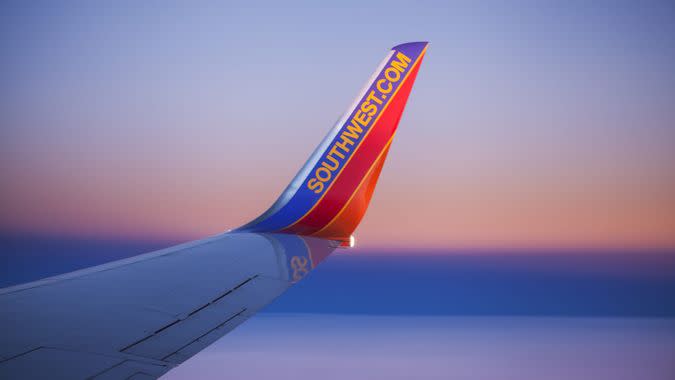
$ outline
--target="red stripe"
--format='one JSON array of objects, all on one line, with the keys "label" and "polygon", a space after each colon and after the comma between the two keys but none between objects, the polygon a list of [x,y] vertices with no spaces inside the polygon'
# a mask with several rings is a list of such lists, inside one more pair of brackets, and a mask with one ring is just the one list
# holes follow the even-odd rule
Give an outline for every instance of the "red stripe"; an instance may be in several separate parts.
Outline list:
[{"label": "red stripe", "polygon": [[352,158],[318,205],[298,222],[283,231],[301,234],[311,234],[323,228],[339,213],[358,186],[380,153],[396,130],[397,126],[418,71],[420,65],[418,62],[415,67],[396,94],[387,108],[381,115],[375,124],[370,127],[372,129]]}]

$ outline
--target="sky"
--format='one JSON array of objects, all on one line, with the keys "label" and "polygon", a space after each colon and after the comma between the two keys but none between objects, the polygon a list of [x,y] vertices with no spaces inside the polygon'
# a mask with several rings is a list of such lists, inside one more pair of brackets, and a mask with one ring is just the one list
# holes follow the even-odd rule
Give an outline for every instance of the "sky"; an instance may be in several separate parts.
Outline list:
[{"label": "sky", "polygon": [[675,9],[670,2],[514,2],[388,2],[367,4],[345,1],[330,6],[299,2],[282,5],[243,2],[186,4],[167,2],[93,4],[89,2],[3,3],[0,22],[2,59],[0,74],[0,229],[7,232],[152,239],[194,239],[238,227],[264,211],[277,197],[355,95],[390,47],[405,41],[427,40],[431,43],[370,208],[356,236],[365,247],[638,247],[675,247],[675,38]]},{"label": "sky", "polygon": [[168,375],[167,379],[236,377],[335,378],[502,378],[627,378],[666,379],[673,373],[675,290],[675,8],[671,1],[390,1],[370,2],[346,0],[338,2],[175,2],[2,1],[0,15],[0,288],[126,257],[235,228],[263,213],[283,190],[392,46],[408,41],[430,41],[428,49],[366,217],[356,231],[357,250],[338,251],[300,283],[244,325]]}]

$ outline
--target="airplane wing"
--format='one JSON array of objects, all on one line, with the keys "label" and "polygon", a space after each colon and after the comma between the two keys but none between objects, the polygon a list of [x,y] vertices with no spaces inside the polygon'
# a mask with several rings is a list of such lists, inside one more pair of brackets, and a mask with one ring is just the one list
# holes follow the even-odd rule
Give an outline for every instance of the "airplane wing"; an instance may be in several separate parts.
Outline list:
[{"label": "airplane wing", "polygon": [[353,232],[364,215],[427,46],[424,41],[395,46],[388,54],[349,109],[331,130],[277,201],[261,216],[238,229],[212,237],[74,272],[0,290],[0,323],[2,330],[0,349],[0,378],[101,379],[154,379],[186,360],[236,327],[305,276],[337,247],[353,245]]}]

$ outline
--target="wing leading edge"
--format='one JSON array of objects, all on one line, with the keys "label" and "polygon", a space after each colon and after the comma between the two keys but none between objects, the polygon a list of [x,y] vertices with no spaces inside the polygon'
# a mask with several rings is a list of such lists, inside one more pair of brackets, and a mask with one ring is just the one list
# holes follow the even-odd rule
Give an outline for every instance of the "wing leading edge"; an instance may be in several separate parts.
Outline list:
[{"label": "wing leading edge", "polygon": [[157,378],[223,336],[265,306],[312,270],[338,246],[347,244],[366,210],[427,46],[423,41],[395,46],[373,75],[352,106],[332,129],[278,200],[257,219],[229,233],[46,279],[0,290],[0,319],[3,329],[0,351],[0,378],[128,379]]},{"label": "wing leading edge", "polygon": [[4,326],[0,348],[0,378],[76,378],[116,379],[139,375],[157,377],[196,353],[241,323],[302,278],[331,253],[335,245],[323,239],[284,234],[230,233],[28,284],[5,289],[0,294],[0,323]]}]

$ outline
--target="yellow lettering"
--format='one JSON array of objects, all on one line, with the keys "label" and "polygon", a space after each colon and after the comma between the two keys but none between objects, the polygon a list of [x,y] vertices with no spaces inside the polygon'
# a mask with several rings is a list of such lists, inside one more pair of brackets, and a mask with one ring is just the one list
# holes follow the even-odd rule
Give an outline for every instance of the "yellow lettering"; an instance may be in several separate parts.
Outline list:
[{"label": "yellow lettering", "polygon": [[[382,105],[385,95],[393,91],[393,82],[397,82],[401,79],[401,75],[409,66],[411,59],[401,52],[397,52],[395,60],[392,60],[389,66],[384,72],[385,79],[379,79],[376,83],[376,88],[382,96],[382,98],[376,96],[375,90],[370,91],[366,98],[362,103],[344,130],[339,134],[339,141],[335,142],[324,159],[316,170],[313,177],[307,183],[307,188],[317,194],[322,193],[325,187],[325,183],[331,180],[334,172],[340,168],[340,159],[346,159],[346,153],[350,153],[350,146],[354,145],[370,122],[379,109],[378,105]],[[306,263],[296,261],[292,264],[297,264],[298,269],[302,270]]]},{"label": "yellow lettering", "polygon": [[331,155],[336,155],[342,159],[346,158],[345,157],[345,155],[338,151],[336,145],[333,145],[333,146],[329,152],[328,154]]},{"label": "yellow lettering", "polygon": [[401,73],[393,67],[390,67],[385,70],[385,77],[391,82],[397,82],[400,78]]},{"label": "yellow lettering", "polygon": [[[322,166],[317,169],[315,173],[315,177],[321,182],[325,182],[330,180],[332,176],[332,172],[330,170],[323,166]],[[323,175],[322,177],[321,173],[325,173],[324,177]]]},{"label": "yellow lettering", "polygon": [[354,117],[354,120],[358,121],[361,125],[366,126],[370,121],[371,119],[372,118],[367,115],[359,110],[360,111],[357,111]]},{"label": "yellow lettering", "polygon": [[401,52],[398,52],[396,56],[398,60],[398,61],[394,60],[391,62],[391,66],[397,70],[402,73],[411,61],[412,60]]},{"label": "yellow lettering", "polygon": [[[384,79],[380,79],[377,83],[376,86],[379,91],[384,94],[386,94],[392,91],[392,84]],[[389,86],[384,87],[384,85],[382,84],[386,84]]]},{"label": "yellow lettering", "polygon": [[363,131],[361,127],[356,123],[356,119],[351,119],[351,124],[347,126],[346,130],[342,132],[342,136],[347,136],[352,138],[357,139],[359,138],[359,134]]},{"label": "yellow lettering", "polygon": [[369,116],[373,116],[377,111],[377,106],[368,102],[364,102],[361,106],[361,111],[365,113]]},{"label": "yellow lettering", "polygon": [[328,160],[332,162],[333,164],[334,165],[330,166],[327,161],[322,162],[322,166],[323,166],[331,171],[335,171],[338,167],[339,165],[339,161],[332,156],[329,155],[325,158]]},{"label": "yellow lettering", "polygon": [[367,102],[373,101],[380,105],[383,103],[381,99],[375,96],[375,92],[376,91],[372,90],[366,99]]},{"label": "yellow lettering", "polygon": [[344,131],[340,136],[341,142],[336,142],[335,145],[336,146],[340,148],[345,152],[349,152],[351,150],[346,146],[349,145],[353,145],[354,143],[353,141],[346,137]]},{"label": "yellow lettering", "polygon": [[315,178],[313,178],[309,180],[307,184],[309,189],[313,191],[318,194],[322,192],[324,188],[324,184]]}]

